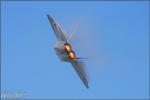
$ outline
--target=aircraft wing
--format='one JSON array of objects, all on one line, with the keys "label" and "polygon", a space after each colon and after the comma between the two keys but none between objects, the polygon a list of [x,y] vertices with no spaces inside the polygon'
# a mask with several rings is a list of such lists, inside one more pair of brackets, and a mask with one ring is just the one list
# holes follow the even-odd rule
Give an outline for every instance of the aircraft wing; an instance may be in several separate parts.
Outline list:
[{"label": "aircraft wing", "polygon": [[83,62],[79,61],[75,62],[71,62],[72,65],[75,70],[82,81],[86,87],[87,88],[89,88],[88,83],[87,77],[84,70],[84,66]]},{"label": "aircraft wing", "polygon": [[62,41],[66,41],[66,38],[63,32],[60,27],[54,20],[50,15],[47,15],[49,21],[53,29],[56,36],[58,40]]}]

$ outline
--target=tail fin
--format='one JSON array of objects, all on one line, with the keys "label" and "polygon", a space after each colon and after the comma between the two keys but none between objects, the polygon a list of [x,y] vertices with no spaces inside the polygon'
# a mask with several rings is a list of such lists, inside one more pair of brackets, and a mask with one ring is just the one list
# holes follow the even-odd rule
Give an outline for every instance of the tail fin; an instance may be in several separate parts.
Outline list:
[{"label": "tail fin", "polygon": [[76,26],[74,30],[69,36],[67,40],[68,41],[70,41],[71,40],[73,36],[76,32],[78,28],[78,26]]}]

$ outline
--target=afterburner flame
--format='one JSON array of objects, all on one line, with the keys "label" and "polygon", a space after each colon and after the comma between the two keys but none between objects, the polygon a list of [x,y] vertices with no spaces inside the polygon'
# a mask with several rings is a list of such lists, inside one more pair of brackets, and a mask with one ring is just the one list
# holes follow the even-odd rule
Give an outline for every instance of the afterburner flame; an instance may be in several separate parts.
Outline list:
[{"label": "afterburner flame", "polygon": [[65,50],[66,48],[67,52],[71,52],[72,49],[70,45],[66,44],[68,45],[65,45]]},{"label": "afterburner flame", "polygon": [[75,59],[76,57],[75,53],[74,53],[70,44],[69,43],[65,43],[64,47],[65,45],[65,49],[70,59]]},{"label": "afterburner flame", "polygon": [[75,53],[71,52],[70,51],[69,56],[71,59],[75,59]]}]

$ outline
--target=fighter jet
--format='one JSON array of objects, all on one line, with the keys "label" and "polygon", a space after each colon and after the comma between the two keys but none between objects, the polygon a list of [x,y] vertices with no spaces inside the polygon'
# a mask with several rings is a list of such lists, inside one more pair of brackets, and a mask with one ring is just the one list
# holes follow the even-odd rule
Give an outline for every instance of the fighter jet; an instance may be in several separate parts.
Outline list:
[{"label": "fighter jet", "polygon": [[84,84],[86,88],[89,88],[88,83],[87,76],[85,72],[84,63],[80,60],[85,58],[78,58],[75,53],[70,43],[69,42],[73,34],[70,35],[70,36],[66,34],[66,33],[62,31],[61,27],[56,22],[50,15],[47,15],[49,22],[50,23],[53,30],[55,34],[58,41],[56,43],[54,47],[54,48],[56,52],[56,53],[60,59],[62,61],[71,63],[74,69]]}]

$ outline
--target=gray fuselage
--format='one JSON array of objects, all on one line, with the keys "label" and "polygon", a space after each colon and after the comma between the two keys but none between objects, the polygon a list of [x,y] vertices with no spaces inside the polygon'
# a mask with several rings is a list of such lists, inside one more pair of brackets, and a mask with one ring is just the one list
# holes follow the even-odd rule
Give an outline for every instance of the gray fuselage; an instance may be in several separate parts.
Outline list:
[{"label": "gray fuselage", "polygon": [[64,47],[64,45],[65,41],[59,41],[55,44],[54,48],[56,52],[56,53],[59,57],[61,61],[66,61],[67,62],[68,61],[69,63],[70,60]]}]

